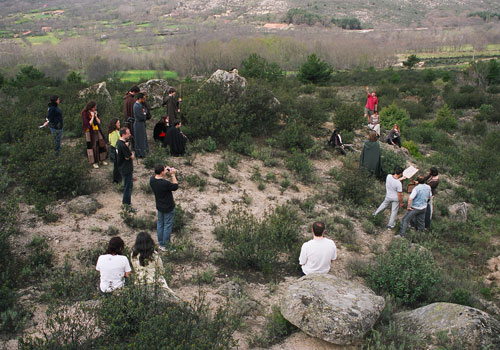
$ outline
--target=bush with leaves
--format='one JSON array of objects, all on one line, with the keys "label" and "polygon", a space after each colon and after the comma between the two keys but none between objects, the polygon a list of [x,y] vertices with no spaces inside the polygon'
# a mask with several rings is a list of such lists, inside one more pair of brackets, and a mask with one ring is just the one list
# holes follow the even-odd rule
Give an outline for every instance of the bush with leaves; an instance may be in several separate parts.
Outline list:
[{"label": "bush with leaves", "polygon": [[286,167],[290,170],[300,179],[305,183],[310,183],[313,175],[313,169],[311,164],[307,156],[302,152],[296,150],[292,150],[291,155],[285,159],[285,163]]},{"label": "bush with leaves", "polygon": [[314,141],[310,134],[310,131],[308,127],[295,119],[290,119],[284,129],[278,134],[277,139],[279,145],[286,150],[299,149],[303,151],[310,148],[314,145]]},{"label": "bush with leaves", "polygon": [[433,290],[440,281],[440,273],[432,255],[428,250],[412,244],[403,238],[391,244],[387,252],[377,257],[377,264],[371,269],[368,281],[371,287],[380,292],[384,292],[395,297],[397,301],[405,305],[415,305],[419,302],[432,301],[432,296]]},{"label": "bush with leaves", "polygon": [[341,200],[349,201],[357,205],[369,205],[372,200],[373,202],[373,187],[370,183],[375,180],[364,170],[359,168],[357,161],[360,158],[350,152],[344,160],[344,166],[337,172],[334,175],[339,185],[339,191],[338,193]]},{"label": "bush with leaves", "polygon": [[271,134],[277,129],[277,125],[280,118],[280,105],[276,103],[274,95],[269,91],[258,84],[250,82],[244,91],[228,91],[223,84],[204,84],[197,92],[185,99],[183,109],[186,116],[186,132],[193,139],[212,137],[219,144],[226,145],[235,140],[245,133],[253,136]]},{"label": "bush with leaves", "polygon": [[363,125],[364,120],[362,107],[358,104],[348,103],[350,104],[342,104],[335,110],[333,118],[334,126],[338,129],[347,131],[351,131],[360,127]]},{"label": "bush with leaves", "polygon": [[257,54],[252,54],[246,59],[241,62],[241,68],[239,73],[243,76],[247,78],[255,78],[269,81],[270,82],[276,81],[283,77],[283,72],[277,63],[268,63],[266,59]]},{"label": "bush with leaves", "polygon": [[233,209],[215,230],[216,238],[223,243],[223,260],[229,266],[241,269],[254,269],[269,274],[277,271],[282,253],[288,252],[299,240],[299,222],[296,210],[289,206],[285,205],[276,208],[273,213],[268,213],[260,220],[240,207]]},{"label": "bush with leaves", "polygon": [[416,55],[413,54],[409,56],[408,57],[406,61],[403,61],[403,66],[411,70],[420,60]]},{"label": "bush with leaves", "polygon": [[330,80],[333,69],[328,63],[318,58],[316,54],[313,53],[307,57],[307,61],[300,67],[297,77],[301,82],[306,83],[311,83],[315,84],[328,82]]},{"label": "bush with leaves", "polygon": [[396,167],[402,167],[404,170],[406,167],[406,159],[404,155],[400,153],[395,152],[381,148],[381,159],[382,169],[385,174],[391,174]]},{"label": "bush with leaves", "polygon": [[382,128],[389,130],[396,124],[400,127],[401,131],[403,132],[407,125],[410,119],[408,112],[404,109],[400,108],[394,103],[386,107],[382,108],[380,115],[380,123]]},{"label": "bush with leaves", "polygon": [[267,317],[266,324],[264,330],[264,334],[256,337],[251,340],[251,345],[268,348],[270,346],[280,342],[285,338],[291,334],[297,328],[283,317],[278,306],[274,305],[272,308],[272,312]]},{"label": "bush with leaves", "polygon": [[458,124],[457,119],[453,116],[452,111],[446,104],[438,110],[436,118],[434,122],[434,126],[440,129],[448,131],[451,131],[456,129]]}]

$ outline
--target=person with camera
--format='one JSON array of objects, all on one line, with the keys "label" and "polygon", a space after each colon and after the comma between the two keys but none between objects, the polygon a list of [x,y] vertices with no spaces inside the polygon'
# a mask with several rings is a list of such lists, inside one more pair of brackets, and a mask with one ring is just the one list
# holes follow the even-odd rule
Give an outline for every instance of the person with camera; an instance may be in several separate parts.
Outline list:
[{"label": "person with camera", "polygon": [[131,203],[131,196],[133,188],[133,160],[135,157],[129,147],[130,131],[127,127],[120,128],[120,137],[116,144],[117,154],[117,165],[121,175],[123,179],[124,186],[122,204],[124,208],[131,212],[136,212],[136,209],[132,208]]},{"label": "person with camera", "polygon": [[[170,244],[171,239],[170,238],[174,222],[175,208],[175,204],[172,192],[177,190],[179,186],[176,177],[176,170],[177,169],[162,165],[155,165],[155,175],[151,176],[150,181],[150,186],[155,196],[156,207],[158,213],[157,232],[159,247],[161,251],[167,251],[167,244]],[[170,181],[165,178],[169,177]]]}]

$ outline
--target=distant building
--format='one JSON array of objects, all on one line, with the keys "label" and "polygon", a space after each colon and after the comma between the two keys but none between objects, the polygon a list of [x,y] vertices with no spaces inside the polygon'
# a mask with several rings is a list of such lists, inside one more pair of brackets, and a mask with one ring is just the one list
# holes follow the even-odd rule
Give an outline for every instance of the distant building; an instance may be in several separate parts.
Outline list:
[{"label": "distant building", "polygon": [[283,23],[266,23],[264,26],[265,29],[269,29],[284,30],[288,29],[290,26],[289,24]]},{"label": "distant building", "polygon": [[51,31],[52,31],[52,27],[48,26],[43,26],[45,27],[41,27],[41,31],[45,33],[47,33]]}]

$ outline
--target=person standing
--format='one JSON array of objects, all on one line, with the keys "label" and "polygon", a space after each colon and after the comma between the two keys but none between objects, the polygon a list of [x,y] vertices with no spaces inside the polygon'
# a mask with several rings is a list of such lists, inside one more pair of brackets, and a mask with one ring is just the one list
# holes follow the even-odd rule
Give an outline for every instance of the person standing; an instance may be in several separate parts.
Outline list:
[{"label": "person standing", "polygon": [[360,167],[365,169],[378,178],[382,178],[381,155],[380,146],[377,137],[376,132],[372,131],[368,134],[368,139],[365,143],[360,157]]},{"label": "person standing", "polygon": [[325,237],[324,238],[325,227],[325,223],[317,221],[312,225],[313,239],[303,244],[301,248],[299,259],[299,263],[302,269],[302,273],[305,275],[312,273],[321,273],[325,274],[329,272],[331,263],[331,261],[336,260],[337,256],[337,249],[335,243],[331,240]]},{"label": "person standing", "polygon": [[386,195],[384,200],[378,208],[372,215],[375,216],[380,212],[391,206],[391,213],[389,221],[387,227],[390,231],[395,227],[395,223],[399,207],[403,208],[402,186],[401,182],[402,178],[403,170],[401,167],[396,167],[393,174],[387,175],[386,182]]},{"label": "person standing", "polygon": [[126,256],[122,255],[124,244],[123,240],[119,237],[113,237],[110,241],[107,249],[104,255],[99,256],[96,266],[96,270],[100,272],[100,291],[104,293],[108,293],[123,287],[125,283],[123,278],[129,278],[131,273],[131,269],[129,261]]},{"label": "person standing", "polygon": [[48,109],[46,121],[41,127],[49,126],[52,136],[54,140],[54,151],[57,156],[60,152],[60,148],[63,132],[63,118],[62,111],[59,107],[60,99],[57,95],[50,96],[50,101],[48,105]]},{"label": "person standing", "polygon": [[106,141],[100,127],[101,122],[97,115],[97,104],[93,101],[89,101],[81,111],[82,125],[85,136],[87,147],[87,154],[89,162],[95,169],[99,168],[99,163],[106,165],[108,164],[104,161],[107,157]]},{"label": "person standing", "polygon": [[117,163],[117,150],[116,148],[117,142],[120,138],[120,122],[117,118],[113,118],[110,122],[108,129],[109,151],[110,159],[113,163],[114,166],[113,171],[113,183],[120,183],[122,179]]},{"label": "person standing", "polygon": [[[130,129],[132,136],[134,133],[134,113],[133,108],[136,101],[135,95],[140,92],[140,88],[137,86],[133,86],[127,93],[124,97],[124,125]],[[133,149],[133,137],[130,141]]]},{"label": "person standing", "polygon": [[437,168],[431,166],[429,174],[425,177],[425,183],[431,187],[432,196],[431,197],[428,203],[426,212],[425,221],[425,228],[429,228],[431,224],[431,221],[433,213],[433,200],[436,193],[437,188],[439,184],[439,177]]},{"label": "person standing", "polygon": [[[159,247],[160,251],[166,251],[166,245],[170,243],[171,239],[170,238],[173,226],[175,213],[175,204],[172,192],[178,190],[178,182],[176,178],[176,169],[161,165],[157,165],[155,168],[155,175],[151,176],[150,181],[150,186],[155,196],[156,207],[158,213],[157,232]],[[166,175],[170,177],[170,181],[165,179]]]},{"label": "person standing", "polygon": [[378,99],[376,96],[376,92],[373,90],[370,94],[369,89],[369,88],[370,87],[366,86],[367,100],[364,111],[364,115],[368,120],[368,117],[372,115],[376,112],[378,111]]},{"label": "person standing", "polygon": [[181,131],[180,129],[182,125],[181,121],[177,120],[173,122],[173,126],[168,129],[165,137],[170,149],[170,154],[173,156],[180,156],[184,155],[187,138]]},{"label": "person standing", "polygon": [[183,100],[180,98],[176,99],[176,90],[172,87],[168,89],[168,96],[165,102],[167,112],[167,116],[169,116],[170,120],[177,120],[179,119],[180,107],[180,102]]},{"label": "person standing", "polygon": [[136,96],[136,100],[133,111],[134,113],[134,138],[135,154],[137,158],[144,158],[149,151],[146,130],[146,122],[148,113],[147,109],[145,105],[145,101],[146,97],[143,93],[137,93]]},{"label": "person standing", "polygon": [[123,195],[122,204],[125,209],[131,212],[136,212],[137,210],[131,206],[131,196],[133,188],[133,163],[134,155],[130,149],[128,143],[129,138],[130,140],[130,130],[125,127],[120,130],[120,139],[116,142],[117,154],[117,164],[124,183]]},{"label": "person standing", "polygon": [[425,227],[425,215],[428,202],[432,195],[430,186],[425,183],[425,179],[422,175],[417,178],[418,184],[412,191],[409,197],[407,209],[408,211],[403,218],[402,221],[399,235],[403,237],[405,234],[409,224],[414,224],[419,231],[424,231]]}]

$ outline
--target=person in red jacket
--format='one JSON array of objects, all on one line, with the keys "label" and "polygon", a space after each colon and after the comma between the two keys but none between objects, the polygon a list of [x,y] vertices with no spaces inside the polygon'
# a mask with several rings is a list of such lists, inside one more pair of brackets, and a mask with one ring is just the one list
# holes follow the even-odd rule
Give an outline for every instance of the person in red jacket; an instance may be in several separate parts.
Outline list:
[{"label": "person in red jacket", "polygon": [[376,92],[373,90],[370,94],[369,89],[369,88],[370,87],[366,86],[367,100],[364,110],[364,117],[368,119],[369,121],[369,117],[373,115],[374,113],[378,111],[378,99],[376,96]]}]

